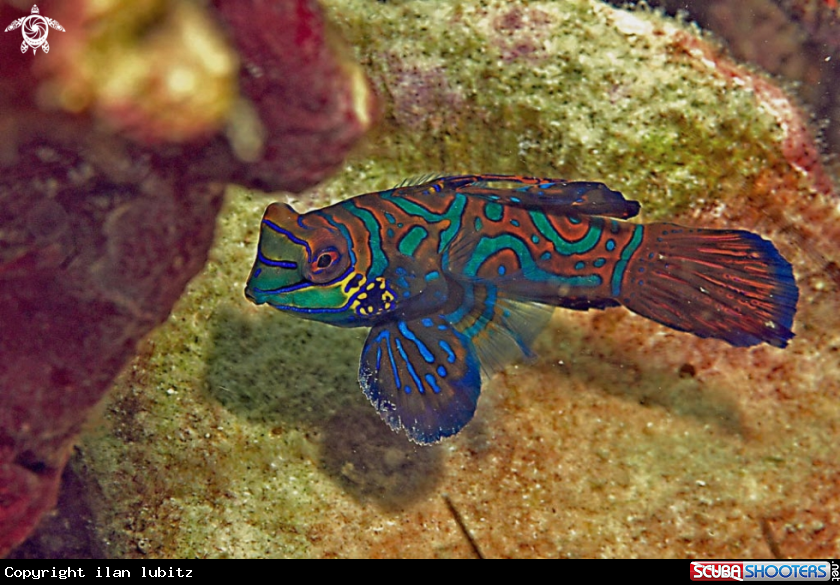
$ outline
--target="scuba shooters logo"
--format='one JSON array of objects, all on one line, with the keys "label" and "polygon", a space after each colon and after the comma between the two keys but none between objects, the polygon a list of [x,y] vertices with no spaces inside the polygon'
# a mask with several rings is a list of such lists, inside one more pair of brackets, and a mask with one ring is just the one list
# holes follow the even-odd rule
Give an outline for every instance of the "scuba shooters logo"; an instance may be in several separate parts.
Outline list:
[{"label": "scuba shooters logo", "polygon": [[739,562],[691,562],[691,581],[743,581],[743,564]]},{"label": "scuba shooters logo", "polygon": [[22,53],[26,53],[27,49],[31,47],[34,55],[40,47],[44,53],[48,53],[50,49],[47,39],[50,28],[63,32],[67,32],[56,20],[40,15],[37,5],[33,5],[30,15],[15,20],[6,28],[4,32],[8,32],[20,28],[22,29],[23,41],[20,48]]},{"label": "scuba shooters logo", "polygon": [[691,561],[690,577],[692,581],[817,581],[840,580],[840,565],[835,561],[830,562],[826,561]]}]

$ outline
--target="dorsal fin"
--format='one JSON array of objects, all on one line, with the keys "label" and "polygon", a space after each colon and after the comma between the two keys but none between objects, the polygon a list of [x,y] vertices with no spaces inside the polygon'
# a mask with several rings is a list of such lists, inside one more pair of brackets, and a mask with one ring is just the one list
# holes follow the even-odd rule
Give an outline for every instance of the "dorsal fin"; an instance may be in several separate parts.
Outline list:
[{"label": "dorsal fin", "polygon": [[393,190],[399,195],[435,194],[450,190],[468,195],[487,199],[501,204],[529,209],[536,209],[556,214],[605,216],[626,219],[636,216],[641,208],[638,202],[625,199],[620,192],[609,189],[605,184],[597,182],[571,182],[560,179],[515,176],[511,175],[473,175],[441,176],[427,175],[404,181]]},{"label": "dorsal fin", "polygon": [[637,215],[640,208],[639,202],[625,199],[621,193],[610,189],[601,182],[570,182],[558,179],[496,175],[477,175],[475,180],[465,185],[456,188],[459,192],[492,200],[502,204],[528,208],[535,208],[551,213],[562,213],[584,215],[598,215],[626,219]]},{"label": "dorsal fin", "polygon": [[446,179],[447,177],[440,173],[427,173],[408,177],[404,179],[393,188],[398,189],[406,187],[411,187],[428,183],[433,182],[439,179]]}]

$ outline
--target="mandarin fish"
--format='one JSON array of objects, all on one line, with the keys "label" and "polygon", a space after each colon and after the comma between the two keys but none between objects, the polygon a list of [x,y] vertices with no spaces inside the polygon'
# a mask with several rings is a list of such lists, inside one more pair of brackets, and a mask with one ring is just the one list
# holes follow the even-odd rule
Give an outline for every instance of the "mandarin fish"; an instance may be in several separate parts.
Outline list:
[{"label": "mandarin fish", "polygon": [[770,242],[748,231],[691,228],[667,223],[641,224],[623,221],[639,213],[640,204],[600,183],[499,175],[471,175],[443,177],[366,194],[302,215],[284,203],[271,203],[262,219],[257,256],[244,292],[249,300],[306,318],[344,327],[371,327],[360,358],[359,380],[364,393],[390,428],[423,445],[457,434],[474,416],[483,380],[520,356],[531,356],[530,346],[556,307],[583,310],[620,306],[668,327],[704,338],[717,338],[739,347],[766,343],[783,349],[794,335],[791,330],[798,294],[791,266]]}]

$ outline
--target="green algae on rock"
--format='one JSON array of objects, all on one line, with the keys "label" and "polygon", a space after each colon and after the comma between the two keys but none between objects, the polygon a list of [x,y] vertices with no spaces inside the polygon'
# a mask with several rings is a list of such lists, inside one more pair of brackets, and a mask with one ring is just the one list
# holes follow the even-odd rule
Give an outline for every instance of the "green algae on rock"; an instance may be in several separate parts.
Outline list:
[{"label": "green algae on rock", "polygon": [[87,438],[83,455],[105,495],[99,523],[120,556],[466,557],[475,554],[458,524],[465,525],[485,557],[708,556],[768,557],[774,551],[823,556],[839,549],[834,535],[817,527],[836,523],[840,401],[838,285],[826,268],[837,261],[837,204],[816,163],[801,165],[808,130],[780,93],[758,95],[766,80],[733,64],[696,31],[653,13],[628,13],[593,2],[372,2],[337,0],[326,3],[345,36],[351,41],[384,101],[383,122],[359,157],[329,183],[290,203],[316,205],[393,185],[406,176],[435,170],[513,172],[602,181],[658,210],[646,215],[705,225],[758,228],[792,259],[803,289],[797,337],[785,352],[769,348],[740,350],[666,331],[619,310],[587,313],[556,312],[551,329],[539,339],[537,361],[510,367],[497,376],[479,403],[477,419],[459,438],[424,452],[384,429],[358,389],[355,370],[364,332],[343,331],[252,309],[240,295],[257,239],[254,224],[268,201],[233,188],[209,265],[123,378],[105,414],[105,433]]},{"label": "green algae on rock", "polygon": [[371,22],[364,10],[364,1],[331,3],[335,18],[357,50],[380,94],[387,97],[383,123],[370,141],[373,156],[382,161],[392,161],[408,175],[431,171],[512,173],[607,181],[611,187],[658,203],[655,218],[668,217],[693,205],[719,200],[737,192],[741,183],[753,180],[776,152],[779,131],[772,116],[755,108],[753,96],[736,88],[687,55],[676,34],[684,28],[653,13],[627,13],[587,1],[526,3],[492,2],[422,2],[390,3],[380,7],[381,14]]}]

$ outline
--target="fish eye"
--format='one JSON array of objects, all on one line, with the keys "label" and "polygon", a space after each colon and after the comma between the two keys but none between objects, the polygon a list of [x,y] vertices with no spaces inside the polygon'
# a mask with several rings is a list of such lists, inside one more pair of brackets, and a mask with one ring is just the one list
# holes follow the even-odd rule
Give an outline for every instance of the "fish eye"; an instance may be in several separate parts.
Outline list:
[{"label": "fish eye", "polygon": [[324,283],[329,281],[336,277],[339,273],[347,267],[346,255],[343,255],[339,250],[331,246],[319,250],[312,256],[312,260],[308,264],[307,274],[306,277],[313,282],[318,283]]},{"label": "fish eye", "polygon": [[329,266],[334,263],[337,258],[337,253],[333,251],[334,252],[322,252],[318,257],[315,265],[319,268],[325,268]]}]

